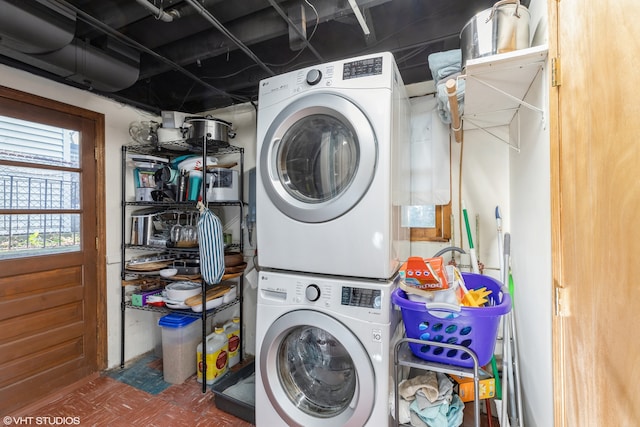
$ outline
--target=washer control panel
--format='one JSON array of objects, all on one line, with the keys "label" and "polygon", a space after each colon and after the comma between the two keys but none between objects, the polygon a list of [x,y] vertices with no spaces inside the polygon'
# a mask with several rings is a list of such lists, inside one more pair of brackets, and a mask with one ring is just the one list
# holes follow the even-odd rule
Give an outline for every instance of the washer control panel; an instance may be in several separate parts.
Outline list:
[{"label": "washer control panel", "polygon": [[321,304],[326,307],[337,306],[337,305],[358,308],[362,308],[376,311],[381,310],[383,303],[383,291],[379,288],[362,287],[344,283],[339,284],[337,283],[325,282],[321,280],[297,280],[293,297],[293,302],[307,304]]},{"label": "washer control panel", "polygon": [[362,288],[343,286],[341,290],[341,305],[361,307],[376,309],[381,309],[382,299],[381,290],[378,289]]},{"label": "washer control panel", "polygon": [[[322,311],[332,316],[337,315],[350,321],[362,323],[373,322],[379,325],[386,324],[391,321],[394,312],[391,300],[391,293],[397,286],[399,279],[399,274],[391,281],[362,280],[339,277],[286,273],[270,271],[264,271],[259,274],[257,304],[261,306],[293,310],[306,309]],[[374,330],[371,335],[374,342],[381,335]],[[372,325],[369,325],[367,330],[371,330]]]}]

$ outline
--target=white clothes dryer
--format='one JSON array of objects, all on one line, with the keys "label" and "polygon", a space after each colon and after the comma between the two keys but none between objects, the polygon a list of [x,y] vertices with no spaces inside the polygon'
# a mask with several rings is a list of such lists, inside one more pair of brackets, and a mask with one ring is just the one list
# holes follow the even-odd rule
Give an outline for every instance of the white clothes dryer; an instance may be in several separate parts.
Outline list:
[{"label": "white clothes dryer", "polygon": [[257,308],[255,381],[256,385],[255,413],[257,427],[299,426],[354,427],[391,425],[389,398],[390,383],[393,373],[393,339],[399,317],[390,299],[398,278],[387,282],[266,271],[259,272]]},{"label": "white clothes dryer", "polygon": [[409,104],[403,83],[391,53],[380,53],[306,68],[260,81],[257,127],[257,182],[256,195],[259,262],[262,267],[294,271],[356,277],[386,279],[392,277],[409,254],[409,230],[401,227],[401,206],[410,203],[409,137]]}]

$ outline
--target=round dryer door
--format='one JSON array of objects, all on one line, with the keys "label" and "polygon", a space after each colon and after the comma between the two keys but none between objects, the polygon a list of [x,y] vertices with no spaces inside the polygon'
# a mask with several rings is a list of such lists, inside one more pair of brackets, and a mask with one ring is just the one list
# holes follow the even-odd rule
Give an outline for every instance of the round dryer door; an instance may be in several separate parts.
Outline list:
[{"label": "round dryer door", "polygon": [[366,116],[358,107],[345,98],[334,94],[316,93],[299,99],[286,107],[275,119],[265,135],[260,154],[261,176],[266,191],[273,204],[286,215],[298,221],[314,223],[330,221],[344,214],[359,202],[371,184],[375,173],[378,149],[374,131]]},{"label": "round dryer door", "polygon": [[284,421],[291,426],[312,427],[318,425],[361,426],[365,424],[373,410],[375,383],[374,371],[366,351],[358,339],[346,326],[330,316],[311,310],[298,310],[287,313],[276,320],[270,327],[263,340],[259,362],[264,386],[270,402]]}]

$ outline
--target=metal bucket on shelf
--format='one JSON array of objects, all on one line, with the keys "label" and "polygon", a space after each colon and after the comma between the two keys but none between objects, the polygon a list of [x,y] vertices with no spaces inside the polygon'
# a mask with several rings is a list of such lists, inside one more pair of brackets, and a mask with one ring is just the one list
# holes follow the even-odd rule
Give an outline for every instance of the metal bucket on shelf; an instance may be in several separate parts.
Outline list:
[{"label": "metal bucket on shelf", "polygon": [[530,47],[530,32],[529,28],[530,16],[528,9],[520,3],[520,0],[500,0],[494,6],[478,13],[466,23],[460,33],[460,43],[462,58],[462,68],[464,69],[468,60]]}]

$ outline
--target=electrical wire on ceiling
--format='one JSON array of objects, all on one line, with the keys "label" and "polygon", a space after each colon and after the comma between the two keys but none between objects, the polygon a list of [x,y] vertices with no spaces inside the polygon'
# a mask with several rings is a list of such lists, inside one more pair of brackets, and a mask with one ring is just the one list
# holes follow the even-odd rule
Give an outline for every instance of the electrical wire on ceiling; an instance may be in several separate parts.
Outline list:
[{"label": "electrical wire on ceiling", "polygon": [[191,93],[194,88],[196,83],[194,81],[186,93],[183,97],[181,102],[180,104],[177,108],[178,111],[182,111],[183,106],[185,102]]},{"label": "electrical wire on ceiling", "polygon": [[303,1],[314,11],[316,18],[314,27],[309,37],[308,38],[304,48],[299,51],[296,55],[285,63],[275,64],[267,64],[275,67],[285,67],[289,65],[294,61],[310,46],[310,42],[312,39],[318,27],[319,23],[319,15],[317,9],[307,0]]},{"label": "electrical wire on ceiling", "polygon": [[266,72],[272,76],[276,74],[252,51],[239,39],[225,27],[202,5],[195,0],[186,0],[197,12],[214,26],[214,27],[228,38],[241,50],[248,56]]},{"label": "electrical wire on ceiling", "polygon": [[[308,0],[304,0],[307,5],[314,11],[316,18],[313,30],[309,36],[305,45],[294,57],[283,63],[271,63],[265,62],[265,64],[271,67],[285,67],[289,65],[295,61],[307,48],[314,35],[315,34],[319,24],[319,15],[317,9]],[[227,78],[234,77],[242,73],[258,66],[258,64],[252,64],[248,66],[226,75],[210,76],[202,76],[202,78],[211,79],[223,79]]]}]

